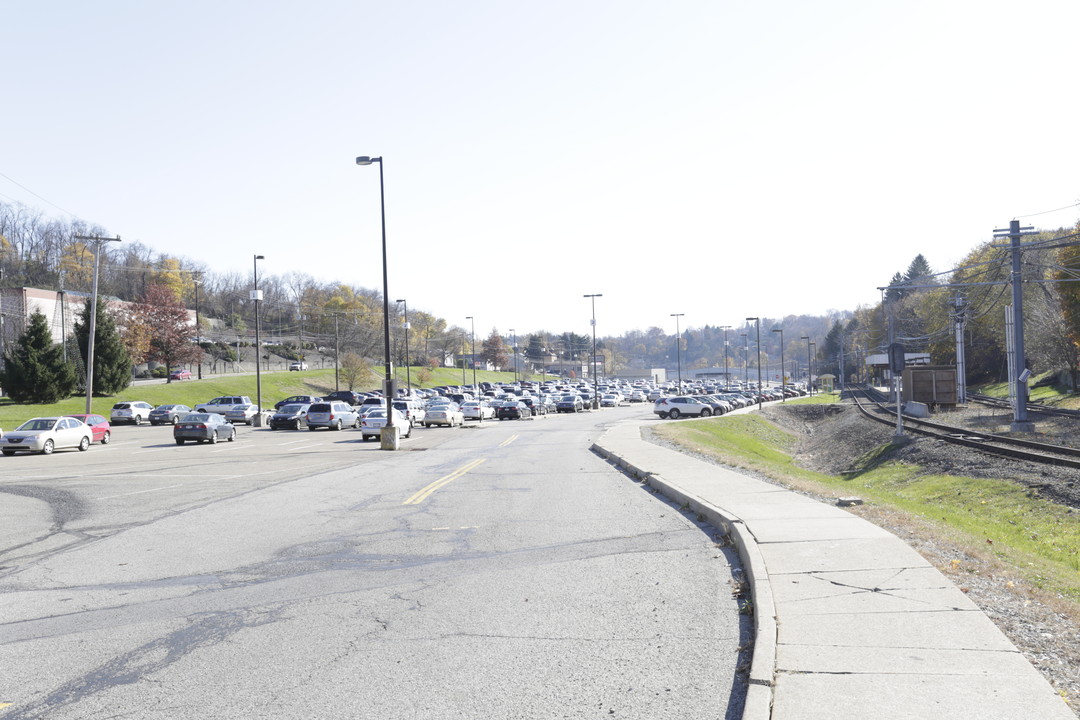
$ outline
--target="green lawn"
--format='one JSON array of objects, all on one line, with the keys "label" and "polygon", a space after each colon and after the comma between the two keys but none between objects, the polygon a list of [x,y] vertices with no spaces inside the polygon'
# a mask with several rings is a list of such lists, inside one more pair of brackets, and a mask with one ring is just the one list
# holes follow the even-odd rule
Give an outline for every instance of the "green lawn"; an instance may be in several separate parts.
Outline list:
[{"label": "green lawn", "polygon": [[[108,416],[111,408],[118,400],[141,400],[154,405],[177,403],[193,406],[221,395],[248,395],[255,401],[256,393],[256,376],[252,374],[207,377],[202,380],[176,381],[169,383],[143,384],[132,386],[114,397],[93,397],[91,411]],[[335,390],[333,368],[297,372],[279,371],[261,373],[263,406],[272,407],[275,402],[291,395],[303,394],[320,395]],[[6,398],[0,399],[0,429],[11,430],[31,417],[64,414],[81,413],[85,411],[85,396],[69,398],[55,404],[14,404]],[[426,383],[420,384],[419,379],[422,368],[411,368],[413,387],[429,387],[439,385],[461,385],[461,369],[441,368],[430,370],[430,377]],[[477,371],[477,381],[506,382],[514,380],[514,372]],[[371,377],[355,389],[365,391],[380,387],[382,375]],[[401,388],[406,384],[405,368],[398,368],[397,373]],[[467,372],[467,383],[472,384],[472,371]],[[343,382],[340,389],[348,389]]]},{"label": "green lawn", "polygon": [[[1031,401],[1044,403],[1049,406],[1068,408],[1080,408],[1080,395],[1070,391],[1069,387],[1053,384],[1049,382],[1056,373],[1046,373],[1033,377],[1029,384],[1029,397]],[[971,387],[971,392],[1004,399],[1008,397],[1008,382],[994,383]]]},{"label": "green lawn", "polygon": [[891,507],[922,518],[971,547],[980,547],[994,554],[1034,585],[1080,603],[1080,523],[1074,510],[1033,496],[1027,489],[1009,481],[921,473],[920,468],[887,459],[888,444],[862,456],[849,473],[837,477],[800,468],[790,454],[798,439],[792,434],[757,415],[742,415],[719,419],[690,421],[660,425],[656,431],[674,442],[731,464],[760,472],[779,481],[828,495],[857,495],[872,504]]}]

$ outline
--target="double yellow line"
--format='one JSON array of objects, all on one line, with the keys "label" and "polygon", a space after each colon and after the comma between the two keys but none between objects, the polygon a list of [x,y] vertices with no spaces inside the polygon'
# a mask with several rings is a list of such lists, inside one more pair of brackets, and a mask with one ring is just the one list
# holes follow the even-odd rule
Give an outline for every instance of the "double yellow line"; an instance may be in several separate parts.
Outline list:
[{"label": "double yellow line", "polygon": [[414,504],[418,504],[422,502],[434,492],[482,464],[487,459],[481,458],[472,461],[426,486],[403,502],[404,505]]}]

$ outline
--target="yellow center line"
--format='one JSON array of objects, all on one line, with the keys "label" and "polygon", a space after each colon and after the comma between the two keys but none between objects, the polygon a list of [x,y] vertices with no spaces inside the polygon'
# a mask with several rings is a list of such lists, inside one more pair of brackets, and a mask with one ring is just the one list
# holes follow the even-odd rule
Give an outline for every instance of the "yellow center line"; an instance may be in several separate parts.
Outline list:
[{"label": "yellow center line", "polygon": [[516,440],[520,436],[515,433],[509,437],[501,443],[500,443],[498,447],[503,447],[507,446]]},{"label": "yellow center line", "polygon": [[426,486],[403,502],[403,504],[419,504],[437,490],[463,475],[486,461],[483,457],[470,462],[447,475],[442,477]]}]

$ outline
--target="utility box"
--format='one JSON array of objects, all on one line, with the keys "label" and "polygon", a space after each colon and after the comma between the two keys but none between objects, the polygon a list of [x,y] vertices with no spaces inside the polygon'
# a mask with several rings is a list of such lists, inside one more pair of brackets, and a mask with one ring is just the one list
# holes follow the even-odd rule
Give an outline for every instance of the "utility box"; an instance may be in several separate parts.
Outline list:
[{"label": "utility box", "polygon": [[921,366],[905,368],[902,375],[902,399],[904,403],[911,402],[922,403],[931,407],[938,406],[953,407],[957,405],[957,377],[956,368],[952,366]]}]

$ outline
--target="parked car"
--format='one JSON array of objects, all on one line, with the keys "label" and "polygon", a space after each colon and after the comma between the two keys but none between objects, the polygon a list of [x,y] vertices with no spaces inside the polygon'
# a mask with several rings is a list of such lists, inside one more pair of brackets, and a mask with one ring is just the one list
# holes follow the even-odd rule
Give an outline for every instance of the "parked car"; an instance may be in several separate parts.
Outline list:
[{"label": "parked car", "polygon": [[309,404],[301,403],[291,403],[281,407],[269,418],[269,428],[273,430],[289,428],[299,430],[302,426],[306,425],[306,415],[310,406]]},{"label": "parked car", "polygon": [[496,407],[496,416],[499,420],[514,419],[518,420],[532,417],[532,413],[530,409],[524,402],[518,401],[507,401]]},{"label": "parked car", "polygon": [[229,422],[233,424],[239,424],[252,425],[254,417],[259,413],[259,406],[252,404],[234,406],[224,414],[224,418]]},{"label": "parked car", "polygon": [[556,403],[556,409],[558,413],[570,412],[575,413],[583,411],[584,407],[584,403],[579,395],[570,395],[568,394],[561,397]]},{"label": "parked car", "polygon": [[617,407],[619,404],[619,397],[615,394],[609,393],[601,394],[600,401],[600,407]]},{"label": "parked car", "polygon": [[532,416],[542,415],[546,415],[548,411],[546,404],[541,399],[530,396],[526,396],[521,398],[520,402],[524,403],[529,409]]},{"label": "parked car", "polygon": [[[380,438],[382,429],[386,424],[386,409],[376,409],[369,412],[362,418],[360,427],[363,441],[367,441],[370,438]],[[412,426],[406,417],[398,410],[394,408],[393,420],[395,425],[401,428],[399,432],[401,437],[410,438]]]},{"label": "parked car", "polygon": [[153,409],[149,415],[149,421],[151,425],[169,424],[175,425],[183,415],[191,412],[191,408],[185,405],[179,404],[166,404],[160,405]]},{"label": "parked car", "polygon": [[221,439],[225,439],[231,442],[235,440],[237,430],[231,423],[227,422],[222,414],[214,412],[200,412],[198,413],[190,413],[182,417],[179,423],[173,426],[173,436],[177,445],[182,445],[189,440],[193,440],[199,443],[208,442],[212,444],[216,443]]},{"label": "parked car", "polygon": [[86,451],[93,441],[91,428],[75,417],[35,417],[0,438],[0,452],[9,457],[19,451],[50,454],[56,449],[72,447],[76,447],[81,451]]},{"label": "parked car", "polygon": [[443,425],[451,427],[464,424],[464,416],[458,404],[453,402],[428,406],[423,424],[426,429],[432,425]]},{"label": "parked car", "polygon": [[663,419],[667,418],[676,419],[682,416],[710,417],[713,413],[711,406],[695,398],[688,396],[678,396],[674,397],[663,397],[656,401],[653,412]]},{"label": "parked car", "polygon": [[356,409],[345,403],[339,401],[311,403],[306,416],[307,425],[309,430],[314,430],[319,427],[323,427],[334,430],[341,430],[343,426],[350,426],[357,429],[360,425],[360,414]]},{"label": "parked car", "polygon": [[223,415],[230,409],[237,405],[250,405],[252,402],[249,396],[219,396],[206,403],[202,403],[198,404],[194,407],[193,412],[200,413],[215,413]]},{"label": "parked car", "polygon": [[277,402],[274,406],[276,410],[287,404],[311,404],[323,402],[324,398],[310,395],[294,395]]},{"label": "parked car", "polygon": [[360,405],[364,398],[364,396],[357,392],[349,390],[342,390],[329,393],[322,399],[329,401],[338,401],[345,402],[352,406]]},{"label": "parked car", "polygon": [[141,401],[122,401],[114,404],[110,413],[110,421],[112,424],[125,423],[131,423],[137,425],[149,420],[149,414],[155,408],[148,403]]},{"label": "parked car", "polygon": [[289,367],[289,371],[298,371],[307,370],[308,366],[306,362],[302,361],[295,361],[290,363]]},{"label": "parked car", "polygon": [[422,424],[424,418],[426,413],[423,403],[418,400],[406,399],[392,400],[392,407],[404,415],[410,427]]},{"label": "parked car", "polygon": [[177,369],[172,371],[169,376],[169,380],[189,380],[193,377],[190,371],[181,369]]},{"label": "parked car", "polygon": [[111,424],[104,416],[97,414],[73,414],[66,416],[78,419],[88,426],[92,432],[92,442],[99,442],[102,444],[108,444],[111,439]]},{"label": "parked car", "polygon": [[493,419],[495,416],[495,409],[489,402],[473,400],[474,401],[467,401],[460,406],[464,419],[469,420],[480,420]]}]

